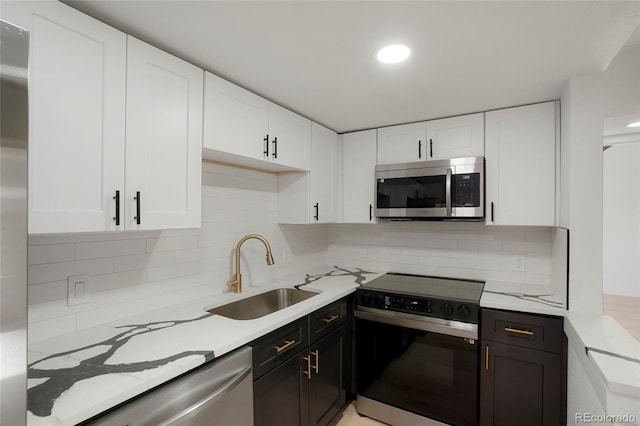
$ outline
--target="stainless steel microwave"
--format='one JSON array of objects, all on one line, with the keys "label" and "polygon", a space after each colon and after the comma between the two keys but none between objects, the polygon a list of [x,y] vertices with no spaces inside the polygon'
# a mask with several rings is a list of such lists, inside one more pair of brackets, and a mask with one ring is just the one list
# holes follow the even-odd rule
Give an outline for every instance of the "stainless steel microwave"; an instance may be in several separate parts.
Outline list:
[{"label": "stainless steel microwave", "polygon": [[375,169],[376,188],[375,216],[384,219],[412,219],[416,220],[443,219],[480,220],[484,218],[485,205],[484,200],[484,157],[467,157],[454,159],[396,164],[378,165]]}]

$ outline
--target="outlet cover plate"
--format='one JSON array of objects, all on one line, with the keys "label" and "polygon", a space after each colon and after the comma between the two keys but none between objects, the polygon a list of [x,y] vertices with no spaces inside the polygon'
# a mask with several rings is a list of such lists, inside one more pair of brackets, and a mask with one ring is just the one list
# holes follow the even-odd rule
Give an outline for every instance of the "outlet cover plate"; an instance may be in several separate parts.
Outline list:
[{"label": "outlet cover plate", "polygon": [[90,275],[79,275],[77,276],[69,276],[67,282],[68,280],[68,293],[67,302],[68,306],[72,306],[82,304],[89,302],[90,286]]},{"label": "outlet cover plate", "polygon": [[513,271],[520,272],[524,272],[526,268],[526,259],[525,255],[518,255],[514,254],[512,260],[512,267]]}]

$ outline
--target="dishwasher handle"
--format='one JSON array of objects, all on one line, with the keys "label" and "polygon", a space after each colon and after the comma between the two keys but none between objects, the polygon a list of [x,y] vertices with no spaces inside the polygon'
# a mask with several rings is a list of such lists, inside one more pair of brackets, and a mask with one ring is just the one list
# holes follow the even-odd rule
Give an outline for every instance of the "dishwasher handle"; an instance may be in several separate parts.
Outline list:
[{"label": "dishwasher handle", "polygon": [[177,422],[184,417],[201,410],[205,407],[218,401],[230,392],[251,373],[251,366],[247,366],[233,376],[218,389],[206,397],[159,424],[157,426],[169,426],[177,424]]}]

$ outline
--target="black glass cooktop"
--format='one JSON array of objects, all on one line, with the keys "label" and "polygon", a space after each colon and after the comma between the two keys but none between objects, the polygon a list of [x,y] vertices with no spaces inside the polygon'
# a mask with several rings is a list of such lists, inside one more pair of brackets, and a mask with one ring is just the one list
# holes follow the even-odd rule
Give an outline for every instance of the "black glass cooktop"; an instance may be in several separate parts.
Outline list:
[{"label": "black glass cooktop", "polygon": [[479,303],[484,285],[484,281],[469,280],[450,278],[427,276],[393,273],[387,273],[363,285],[361,288],[365,289],[390,293],[404,294],[460,301],[477,304]]}]

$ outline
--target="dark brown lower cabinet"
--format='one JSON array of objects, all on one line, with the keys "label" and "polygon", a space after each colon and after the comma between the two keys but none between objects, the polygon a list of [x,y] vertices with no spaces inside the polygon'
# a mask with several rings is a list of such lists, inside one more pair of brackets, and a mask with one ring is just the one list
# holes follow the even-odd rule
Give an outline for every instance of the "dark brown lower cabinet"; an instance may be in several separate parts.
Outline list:
[{"label": "dark brown lower cabinet", "polygon": [[308,379],[309,413],[309,426],[324,426],[339,412],[346,402],[346,369],[347,363],[346,356],[346,325],[338,329],[319,341],[309,349],[309,353],[316,362],[317,370],[312,368],[311,379]]},{"label": "dark brown lower cabinet", "polygon": [[301,359],[307,352],[300,353],[263,376],[254,382],[254,426],[270,426],[274,425],[289,426],[298,426],[306,423],[308,416],[308,379],[301,372],[307,363]]},{"label": "dark brown lower cabinet", "polygon": [[480,426],[513,426],[550,426],[566,424],[566,338],[562,330],[562,319],[558,318],[490,310],[483,310],[482,325],[480,384]]},{"label": "dark brown lower cabinet", "polygon": [[319,310],[300,320],[296,321],[261,338],[250,344],[253,348],[254,379],[254,426],[325,426],[342,408],[346,402],[348,374],[348,313],[346,300],[342,300]]}]

